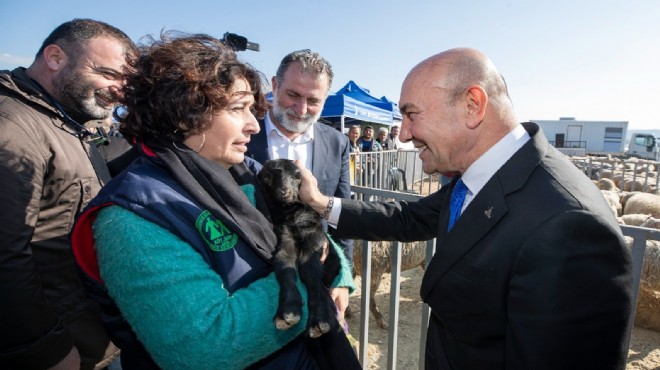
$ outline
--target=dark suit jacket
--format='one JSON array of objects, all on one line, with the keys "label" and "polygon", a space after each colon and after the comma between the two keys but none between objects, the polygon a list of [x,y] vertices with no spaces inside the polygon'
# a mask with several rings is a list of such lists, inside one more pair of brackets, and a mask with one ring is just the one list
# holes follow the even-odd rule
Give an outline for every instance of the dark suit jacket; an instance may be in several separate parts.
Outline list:
[{"label": "dark suit jacket", "polygon": [[628,350],[624,334],[633,309],[631,259],[615,219],[598,189],[568,159],[549,144],[536,124],[525,123],[531,138],[487,183],[466,208],[451,231],[447,232],[449,195],[456,181],[418,202],[392,204],[343,201],[338,227],[338,236],[378,240],[422,240],[437,237],[436,252],[424,274],[420,295],[432,310],[427,339],[426,354],[426,369],[563,369],[624,369]]},{"label": "dark suit jacket", "polygon": [[[314,126],[314,135],[312,172],[317,180],[320,191],[327,195],[342,198],[350,198],[349,145],[348,138],[335,129],[327,125],[317,122]],[[252,135],[246,155],[263,164],[269,157],[267,137],[264,120],[259,121],[261,130],[258,134]],[[342,247],[347,258],[352,262],[353,244],[351,239],[340,239],[334,238]],[[328,232],[334,236],[335,230],[331,228]]]}]

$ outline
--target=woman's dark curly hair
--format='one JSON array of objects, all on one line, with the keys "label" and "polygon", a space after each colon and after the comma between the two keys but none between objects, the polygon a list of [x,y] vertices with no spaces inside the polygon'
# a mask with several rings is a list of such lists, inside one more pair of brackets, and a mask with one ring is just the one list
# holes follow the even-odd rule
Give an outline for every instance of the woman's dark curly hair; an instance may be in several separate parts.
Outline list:
[{"label": "woman's dark curly hair", "polygon": [[220,40],[204,34],[189,35],[170,31],[161,33],[161,41],[148,37],[147,44],[139,46],[139,55],[132,64],[132,71],[126,74],[126,84],[124,88],[122,101],[128,113],[120,121],[120,132],[131,142],[148,139],[164,139],[168,141],[181,141],[186,133],[198,133],[204,131],[209,125],[213,113],[223,109],[227,106],[230,96],[229,90],[236,80],[245,79],[250,86],[255,99],[254,112],[255,116],[262,117],[267,108],[263,92],[263,75],[248,64],[238,60],[234,51]]}]

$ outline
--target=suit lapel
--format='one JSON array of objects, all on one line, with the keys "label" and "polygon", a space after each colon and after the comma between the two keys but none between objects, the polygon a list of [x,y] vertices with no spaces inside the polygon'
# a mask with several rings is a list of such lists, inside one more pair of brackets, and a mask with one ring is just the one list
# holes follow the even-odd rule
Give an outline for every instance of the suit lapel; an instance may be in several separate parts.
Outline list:
[{"label": "suit lapel", "polygon": [[450,233],[446,231],[449,215],[449,196],[445,197],[438,235],[436,251],[425,273],[420,290],[421,297],[424,301],[432,289],[448,270],[490,232],[505,215],[508,211],[506,196],[522,188],[532,172],[539,164],[549,149],[549,144],[537,125],[532,123],[522,123],[532,138],[503,165],[486,184],[468,206],[456,223]]},{"label": "suit lapel", "polygon": [[327,157],[327,153],[329,153],[328,142],[327,140],[323,140],[322,138],[325,127],[322,123],[316,122],[314,125],[314,133],[312,161],[312,167],[311,171],[315,178],[319,179],[323,178],[322,174],[323,175],[328,158]]},{"label": "suit lapel", "polygon": [[421,296],[424,300],[427,295],[440,278],[460,259],[482,239],[498,222],[506,213],[508,209],[502,189],[496,176],[494,176],[471,202],[457,221],[449,234],[446,230],[448,222],[449,198],[445,199],[446,207],[441,220],[436,252],[431,261],[424,276],[421,287]]}]

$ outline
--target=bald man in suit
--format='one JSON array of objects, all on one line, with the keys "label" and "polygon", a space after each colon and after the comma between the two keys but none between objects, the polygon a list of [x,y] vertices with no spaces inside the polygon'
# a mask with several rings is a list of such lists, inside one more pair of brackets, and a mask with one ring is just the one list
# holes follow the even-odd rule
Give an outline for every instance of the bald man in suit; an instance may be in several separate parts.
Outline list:
[{"label": "bald man in suit", "polygon": [[[625,333],[633,311],[631,259],[617,222],[598,189],[562,154],[549,144],[539,127],[533,123],[518,124],[504,80],[488,57],[474,49],[452,49],[433,56],[417,65],[408,75],[403,84],[400,103],[403,119],[400,136],[403,141],[412,141],[419,150],[425,173],[456,173],[449,185],[417,202],[373,203],[334,199],[328,221],[338,226],[338,236],[368,239],[409,241],[437,238],[437,250],[425,272],[420,291],[422,298],[432,309],[427,338],[425,361],[427,369],[624,369],[628,351]],[[301,197],[321,214],[329,206],[329,198],[318,192],[315,181],[308,171],[304,171],[304,179]]]}]

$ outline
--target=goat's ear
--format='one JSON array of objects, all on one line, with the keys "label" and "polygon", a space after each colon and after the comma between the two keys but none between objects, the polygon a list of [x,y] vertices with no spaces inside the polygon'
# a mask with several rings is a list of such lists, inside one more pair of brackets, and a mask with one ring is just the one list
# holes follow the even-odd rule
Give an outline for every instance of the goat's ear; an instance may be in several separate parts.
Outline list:
[{"label": "goat's ear", "polygon": [[262,183],[269,184],[272,180],[272,174],[269,172],[262,169],[258,176]]}]

